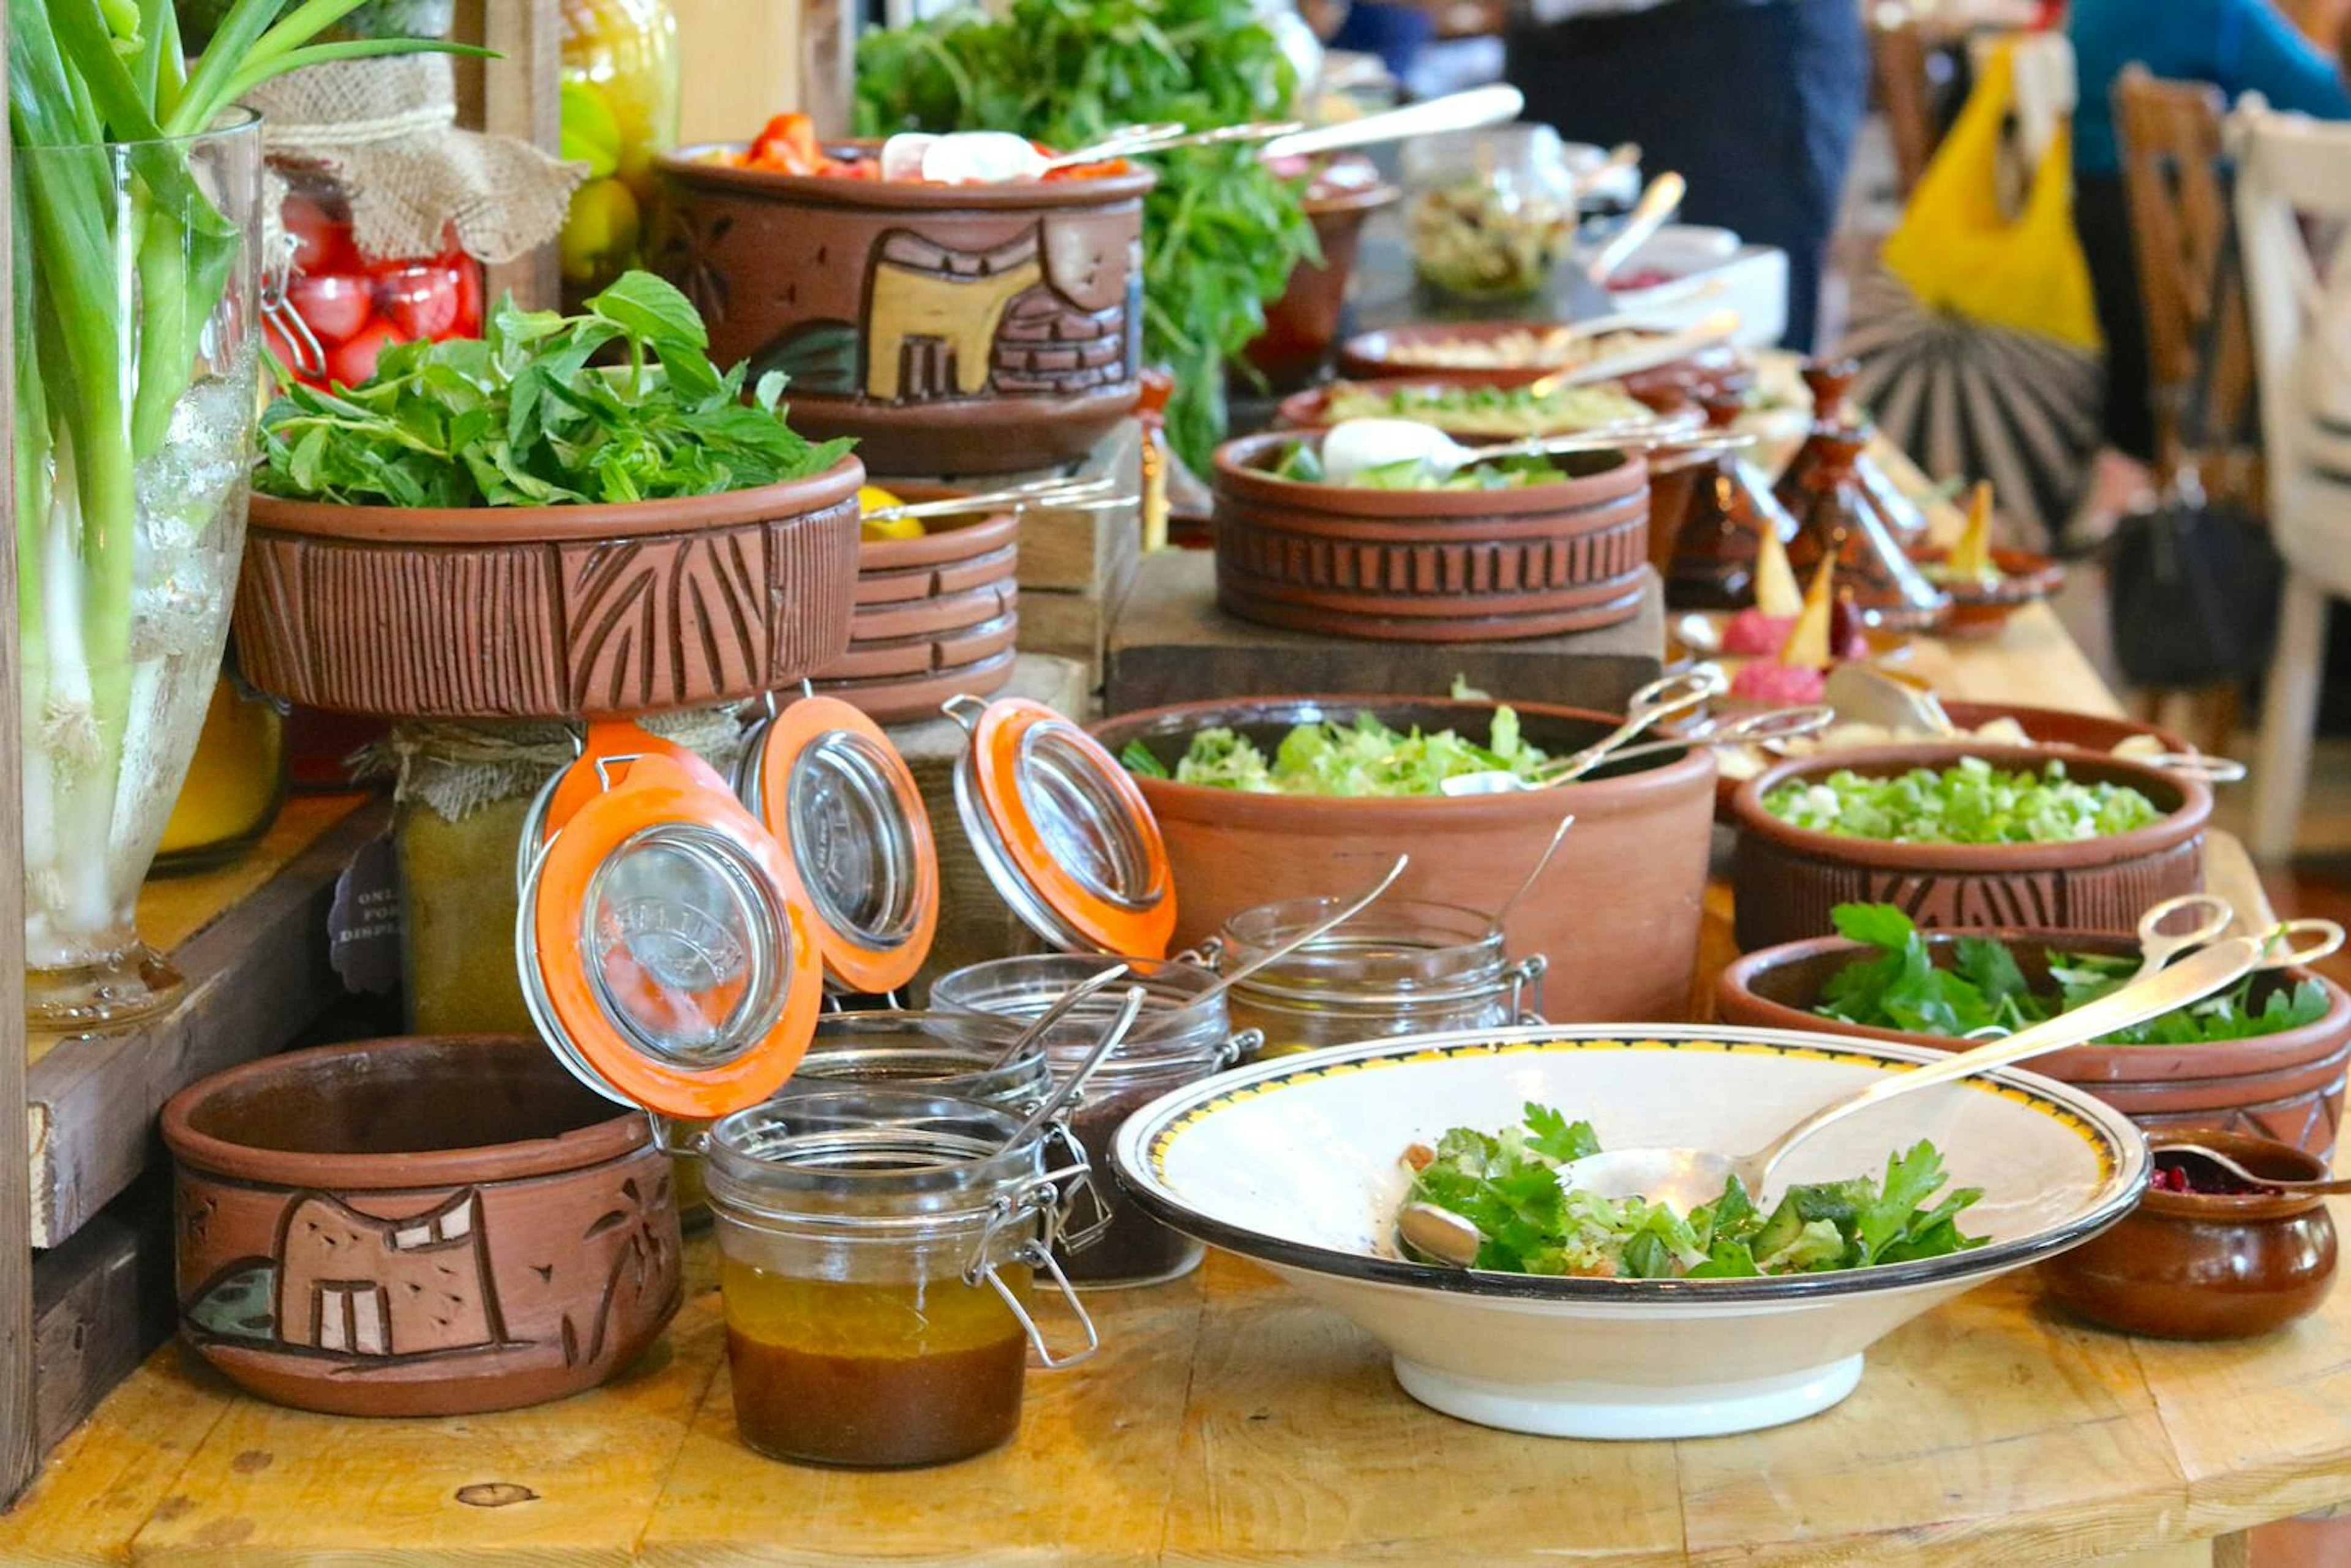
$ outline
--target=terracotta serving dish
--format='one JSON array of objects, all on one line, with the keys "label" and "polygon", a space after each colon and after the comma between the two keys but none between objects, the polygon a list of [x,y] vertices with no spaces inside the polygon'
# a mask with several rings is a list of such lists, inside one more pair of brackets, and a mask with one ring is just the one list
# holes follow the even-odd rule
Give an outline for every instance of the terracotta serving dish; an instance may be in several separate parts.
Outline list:
[{"label": "terracotta serving dish", "polygon": [[1320,265],[1301,261],[1292,271],[1284,293],[1265,308],[1265,329],[1243,350],[1246,361],[1276,390],[1296,387],[1319,376],[1329,362],[1340,329],[1364,222],[1400,198],[1398,188],[1383,181],[1369,158],[1346,153],[1316,172],[1302,204],[1316,235],[1322,258]]},{"label": "terracotta serving dish", "polygon": [[[1165,838],[1179,905],[1174,948],[1197,945],[1238,913],[1275,901],[1347,893],[1369,884],[1403,852],[1413,858],[1394,895],[1493,911],[1521,883],[1567,813],[1578,819],[1540,885],[1515,907],[1506,926],[1506,949],[1515,956],[1548,956],[1541,1011],[1553,1021],[1667,1020],[1688,1014],[1707,868],[1713,764],[1705,753],[1625,764],[1623,774],[1586,779],[1547,791],[1454,799],[1336,799],[1245,793],[1144,777],[1136,779]],[[1098,723],[1092,731],[1114,754],[1139,740],[1172,768],[1199,729],[1220,725],[1246,734],[1269,753],[1295,724],[1326,717],[1344,724],[1366,710],[1394,728],[1454,729],[1477,741],[1489,737],[1493,704],[1395,696],[1322,695],[1201,702],[1137,712]],[[1592,743],[1618,722],[1614,716],[1539,704],[1513,703],[1527,739],[1558,755]]]},{"label": "terracotta serving dish", "polygon": [[718,496],[629,504],[520,508],[419,509],[337,506],[254,497],[234,620],[240,670],[256,686],[302,706],[394,717],[510,719],[631,715],[747,698],[792,685],[839,654],[848,643],[857,566],[860,463],[851,456],[818,477]]},{"label": "terracotta serving dish", "polygon": [[1617,624],[1638,612],[1646,562],[1647,468],[1638,455],[1597,454],[1560,460],[1574,476],[1561,482],[1496,491],[1400,491],[1305,483],[1276,477],[1264,467],[1299,436],[1276,433],[1228,441],[1215,456],[1215,534],[1219,605],[1229,613],[1261,623],[1332,635],[1417,642],[1449,642],[1539,636]]},{"label": "terracotta serving dish", "polygon": [[[1428,377],[1395,377],[1356,382],[1333,382],[1290,394],[1277,405],[1277,420],[1281,426],[1295,430],[1325,430],[1334,422],[1328,413],[1332,393],[1341,386],[1353,385],[1382,396],[1406,392],[1436,391],[1464,384]],[[1679,392],[1670,390],[1646,390],[1638,393],[1624,389],[1661,419],[1677,419],[1693,431],[1699,427],[1699,413]],[[1446,431],[1466,444],[1480,444],[1517,439],[1520,436],[1476,433],[1438,419],[1419,419]],[[1586,427],[1553,423],[1531,434],[1552,434]],[[1408,413],[1393,417],[1416,418]]]},{"label": "terracotta serving dish", "polygon": [[[1135,407],[1140,392],[1142,198],[1155,178],[1143,168],[1103,177],[967,187],[772,173],[709,161],[740,146],[709,144],[658,158],[665,201],[657,264],[702,309],[716,361],[788,372],[795,425],[813,434],[857,436],[864,462],[877,474],[996,474],[1040,468],[1079,459]],[[872,154],[879,143],[842,142],[835,155]]]},{"label": "terracotta serving dish", "polygon": [[[1520,333],[1543,334],[1562,323],[1508,319],[1462,322],[1425,322],[1366,332],[1346,340],[1339,354],[1338,373],[1357,380],[1395,378],[1502,386],[1524,385],[1560,367],[1552,365],[1489,366],[1472,363],[1426,362],[1420,354],[1432,346],[1456,342],[1484,343]],[[1717,391],[1743,392],[1753,380],[1752,370],[1738,349],[1727,345],[1620,378],[1635,391],[1651,390],[1693,400]]]},{"label": "terracotta serving dish", "polygon": [[183,1336],[197,1354],[245,1389],[278,1404],[348,1416],[433,1416],[508,1408],[557,1399],[601,1384],[650,1346],[681,1302],[679,1237],[668,1157],[653,1145],[648,1117],[619,1109],[586,1089],[535,1039],[474,1036],[380,1040],[300,1051],[242,1065],[190,1086],[164,1106],[161,1128],[176,1163],[177,1288]]},{"label": "terracotta serving dish", "polygon": [[[1957,582],[1938,577],[1929,570],[1928,578],[1950,596],[1950,605],[1937,631],[1945,639],[1977,640],[1997,635],[2014,612],[2024,604],[2053,597],[2067,576],[2064,566],[2047,557],[2025,551],[1994,548],[1991,555],[2001,579],[1995,584]],[[1928,569],[1947,559],[1949,551],[1940,546],[1913,551],[1913,559]]]},{"label": "terracotta serving dish", "polygon": [[[1831,908],[1848,901],[1899,904],[1920,925],[2129,931],[2147,907],[2169,896],[2201,890],[2203,840],[2212,804],[2209,788],[2194,779],[2090,751],[1920,742],[1793,759],[1776,765],[1741,786],[1731,808],[1739,831],[1733,877],[1736,940],[1744,952],[1832,933]],[[2147,827],[2107,837],[2053,844],[1971,845],[1908,844],[1829,835],[1789,826],[1762,809],[1764,797],[1785,782],[1810,780],[1844,768],[1874,778],[1948,766],[1975,756],[2001,769],[2038,768],[2058,757],[2077,781],[2123,783],[2139,790],[2167,815]]]},{"label": "terracotta serving dish", "polygon": [[[2093,1240],[2041,1265],[2042,1278],[2055,1300],[2086,1319],[2126,1333],[2175,1339],[2214,1340],[2245,1338],[2273,1332],[2318,1310],[2333,1285],[2338,1260],[2337,1237],[2324,1196],[2176,1193],[2149,1187],[2128,1217]],[[2325,1161],[2304,1150],[2241,1134],[2210,1133],[2195,1139],[2257,1174],[2278,1179],[2315,1179],[2330,1174]]]},{"label": "terracotta serving dish", "polygon": [[[2264,974],[2256,981],[2253,1002],[2314,978],[2327,992],[2331,1005],[2323,1019],[2301,1028],[2227,1043],[2192,1046],[2088,1046],[2051,1054],[2025,1063],[2032,1071],[2091,1091],[2126,1113],[2152,1135],[2228,1132],[2255,1134],[2331,1157],[2341,1120],[2347,1063],[2351,1063],[2351,994],[2305,969]],[[1746,954],[1724,970],[1716,982],[1717,1018],[1726,1023],[1811,1030],[1953,1050],[1959,1043],[1940,1037],[1865,1027],[1820,1016],[1814,1010],[1830,978],[1876,950],[1831,936]],[[2134,937],[2102,932],[1999,930],[1978,933],[2008,947],[2035,990],[2044,988],[2052,952],[2137,957],[2139,949]],[[1938,966],[1949,967],[1960,933],[1938,932],[1926,937]]]},{"label": "terracotta serving dish", "polygon": [[[858,548],[859,570],[850,642],[842,653],[814,674],[818,692],[842,696],[883,723],[935,713],[935,687],[987,695],[1008,679],[1018,627],[1017,517],[1009,513],[932,518],[921,538],[866,541]],[[942,486],[900,484],[893,490],[908,502],[940,499],[956,493]]]}]

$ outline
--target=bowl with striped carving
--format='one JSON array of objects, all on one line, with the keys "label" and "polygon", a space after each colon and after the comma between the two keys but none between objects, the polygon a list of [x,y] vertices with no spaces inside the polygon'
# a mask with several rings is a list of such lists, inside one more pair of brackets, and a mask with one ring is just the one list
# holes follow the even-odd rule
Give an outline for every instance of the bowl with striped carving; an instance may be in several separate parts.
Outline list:
[{"label": "bowl with striped carving", "polygon": [[[2212,805],[2211,792],[2199,779],[2106,753],[2065,747],[1934,742],[1874,747],[1791,759],[1750,779],[1731,802],[1739,835],[1733,870],[1736,940],[1743,952],[1833,934],[1832,909],[1844,902],[1899,904],[1921,927],[2003,927],[2130,932],[2147,908],[2167,898],[2202,889],[2204,841]],[[2163,814],[2150,824],[2116,834],[2053,842],[1977,844],[1918,843],[1838,835],[1792,826],[1765,810],[1764,799],[1786,784],[1811,782],[1844,768],[1869,778],[1896,777],[1916,768],[1946,769],[1973,757],[2002,770],[2040,769],[2059,759],[2071,778],[2085,784],[2112,783],[2137,789]]]},{"label": "bowl with striped carving", "polygon": [[1215,530],[1218,602],[1227,612],[1249,621],[1317,633],[1379,640],[1442,643],[1545,636],[1617,624],[1637,613],[1644,590],[1649,512],[1649,465],[1635,453],[1607,451],[1555,458],[1566,478],[1505,489],[1394,490],[1292,480],[1272,471],[1293,443],[1320,444],[1322,434],[1288,432],[1244,437],[1219,447],[1215,463]]}]

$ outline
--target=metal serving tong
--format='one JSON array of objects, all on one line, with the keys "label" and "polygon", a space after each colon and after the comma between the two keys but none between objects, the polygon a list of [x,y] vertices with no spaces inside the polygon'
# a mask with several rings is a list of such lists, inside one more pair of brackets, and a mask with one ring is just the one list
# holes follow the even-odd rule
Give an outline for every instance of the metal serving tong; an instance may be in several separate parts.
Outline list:
[{"label": "metal serving tong", "polygon": [[1542,765],[1531,780],[1503,768],[1458,775],[1442,781],[1443,794],[1455,797],[1514,792],[1548,788],[1568,781],[1611,759],[1636,737],[1664,720],[1691,710],[1728,690],[1729,681],[1719,665],[1702,664],[1687,672],[1666,676],[1637,689],[1628,703],[1626,718],[1617,728],[1589,747]]},{"label": "metal serving tong", "polygon": [[958,515],[1005,508],[1021,512],[1029,507],[1081,511],[1108,510],[1134,504],[1137,497],[1132,492],[1120,494],[1114,478],[1105,476],[1091,478],[1060,477],[1045,479],[979,493],[881,507],[863,514],[862,520],[871,521]]}]

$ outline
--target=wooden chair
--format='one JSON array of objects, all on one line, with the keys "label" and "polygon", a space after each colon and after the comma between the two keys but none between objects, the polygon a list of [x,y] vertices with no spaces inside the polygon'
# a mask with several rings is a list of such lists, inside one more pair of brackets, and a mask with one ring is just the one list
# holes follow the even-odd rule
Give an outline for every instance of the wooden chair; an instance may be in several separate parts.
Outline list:
[{"label": "wooden chair", "polygon": [[[2209,335],[2214,350],[2206,431],[2215,434],[2197,458],[2207,493],[2260,509],[2258,457],[2231,439],[2244,427],[2254,381],[2241,284],[2216,300],[2214,280],[2222,243],[2231,219],[2222,172],[2225,101],[2218,88],[2203,83],[2159,80],[2135,64],[2124,71],[2113,89],[2113,108],[2131,218],[2155,407],[2157,480],[2165,485],[2189,456],[2179,428]],[[2183,730],[2196,745],[2215,752],[2228,751],[2241,706],[2234,685],[2184,692],[2148,692],[2139,704],[2143,717]],[[2214,309],[2222,312],[2218,334],[2210,337]]]},{"label": "wooden chair", "polygon": [[2242,239],[2252,344],[2260,375],[2268,516],[2288,572],[2262,714],[2254,779],[2252,847],[2257,857],[2283,859],[2293,852],[2311,761],[2330,598],[2351,598],[2351,444],[2314,419],[2305,348],[2316,340],[2317,310],[2329,251],[2339,273],[2345,251],[2330,238],[2351,216],[2351,128],[2271,112],[2256,96],[2247,98],[2231,119],[2227,142],[2236,168],[2235,208]]}]

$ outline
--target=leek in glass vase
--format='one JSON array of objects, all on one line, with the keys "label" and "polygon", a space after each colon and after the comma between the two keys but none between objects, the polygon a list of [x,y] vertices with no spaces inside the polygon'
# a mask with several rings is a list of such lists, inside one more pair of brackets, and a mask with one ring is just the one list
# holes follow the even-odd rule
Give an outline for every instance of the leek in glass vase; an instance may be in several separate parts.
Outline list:
[{"label": "leek in glass vase", "polygon": [[454,46],[402,40],[314,41],[362,0],[236,0],[200,57],[184,57],[172,0],[8,0],[16,512],[22,705],[27,1016],[32,1028],[75,1031],[117,1027],[169,1004],[180,982],[135,933],[135,902],[190,758],[224,645],[241,545],[259,394],[260,133],[236,99],[283,71],[322,61]]}]

